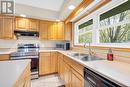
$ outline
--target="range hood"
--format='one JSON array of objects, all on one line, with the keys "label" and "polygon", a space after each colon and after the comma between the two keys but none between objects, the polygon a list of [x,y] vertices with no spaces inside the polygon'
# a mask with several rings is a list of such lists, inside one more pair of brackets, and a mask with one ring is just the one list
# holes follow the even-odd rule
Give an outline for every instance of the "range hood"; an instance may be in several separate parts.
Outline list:
[{"label": "range hood", "polygon": [[39,37],[39,32],[30,31],[26,31],[16,30],[14,32],[18,40],[19,39],[23,39],[21,38],[26,39],[30,39],[30,38],[34,39]]}]

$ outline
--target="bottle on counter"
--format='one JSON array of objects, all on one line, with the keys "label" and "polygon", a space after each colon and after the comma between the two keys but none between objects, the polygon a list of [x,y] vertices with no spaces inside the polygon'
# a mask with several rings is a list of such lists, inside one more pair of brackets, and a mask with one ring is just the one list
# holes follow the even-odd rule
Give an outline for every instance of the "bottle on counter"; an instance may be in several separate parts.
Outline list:
[{"label": "bottle on counter", "polygon": [[111,48],[109,48],[107,56],[107,60],[112,61],[113,61],[113,53]]}]

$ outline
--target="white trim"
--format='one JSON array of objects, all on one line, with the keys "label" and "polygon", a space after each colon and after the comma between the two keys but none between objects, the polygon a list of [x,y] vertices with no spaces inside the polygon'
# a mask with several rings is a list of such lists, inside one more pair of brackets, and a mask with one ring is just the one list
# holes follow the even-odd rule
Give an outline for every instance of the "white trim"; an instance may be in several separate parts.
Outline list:
[{"label": "white trim", "polygon": [[[129,0],[112,0],[111,2],[104,6],[99,9],[86,17],[82,19],[74,24],[74,45],[82,45],[82,46],[85,44],[79,44],[78,41],[78,34],[79,36],[78,31],[78,26],[86,22],[87,21],[91,20],[92,18],[93,20],[93,27],[92,31],[93,29],[92,34],[92,43],[93,41],[92,45],[95,46],[99,46],[114,47],[129,48],[130,48],[130,42],[128,43],[99,43],[100,39],[99,41],[99,29],[105,28],[109,27],[108,26],[104,27],[100,27],[100,15],[118,6],[119,5],[120,5],[125,2]],[[109,26],[110,27],[115,26],[122,25],[126,23],[130,23],[130,21],[124,21],[116,24],[110,25]]]}]

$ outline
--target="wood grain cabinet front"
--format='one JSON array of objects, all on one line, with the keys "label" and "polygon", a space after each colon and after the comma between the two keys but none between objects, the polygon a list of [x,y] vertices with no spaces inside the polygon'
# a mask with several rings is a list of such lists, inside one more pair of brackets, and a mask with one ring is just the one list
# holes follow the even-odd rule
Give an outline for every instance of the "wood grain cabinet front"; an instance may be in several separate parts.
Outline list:
[{"label": "wood grain cabinet front", "polygon": [[9,60],[10,57],[9,54],[0,54],[0,61]]},{"label": "wood grain cabinet front", "polygon": [[50,52],[42,52],[40,53],[39,66],[39,75],[43,75],[50,74],[51,68],[50,70],[51,65],[51,61],[50,57],[51,59],[50,55],[51,56]]},{"label": "wood grain cabinet front", "polygon": [[12,16],[0,16],[0,39],[13,39],[14,34],[13,29],[14,31],[14,17]]},{"label": "wood grain cabinet front", "polygon": [[40,76],[54,73],[58,72],[57,71],[58,66],[57,61],[57,52],[41,52],[40,54],[39,67],[39,75],[42,75]]}]

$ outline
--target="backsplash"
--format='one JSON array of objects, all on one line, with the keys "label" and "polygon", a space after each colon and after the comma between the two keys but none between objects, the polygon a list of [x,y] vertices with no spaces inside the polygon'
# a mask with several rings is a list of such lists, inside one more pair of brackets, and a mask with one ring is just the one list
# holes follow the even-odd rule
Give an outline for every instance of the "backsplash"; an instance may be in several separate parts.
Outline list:
[{"label": "backsplash", "polygon": [[[130,52],[118,51],[113,51],[114,56],[114,60],[123,62],[130,63]],[[96,56],[107,59],[107,55],[108,51],[107,49],[93,48],[92,49],[92,50],[95,54]],[[79,52],[88,53],[88,49],[87,48],[73,47],[73,51],[74,50]]]},{"label": "backsplash", "polygon": [[66,41],[47,41],[33,40],[0,40],[0,48],[17,48],[17,44],[22,43],[28,44],[33,43],[31,44],[36,43],[38,43],[42,49],[42,47],[55,47],[56,43],[63,43]]}]

